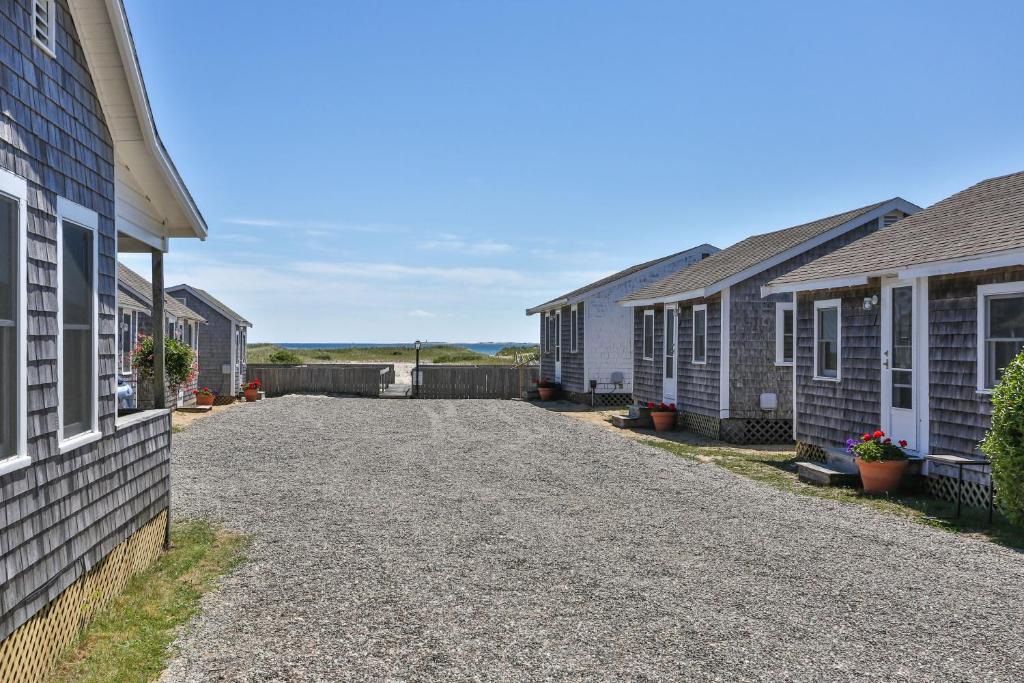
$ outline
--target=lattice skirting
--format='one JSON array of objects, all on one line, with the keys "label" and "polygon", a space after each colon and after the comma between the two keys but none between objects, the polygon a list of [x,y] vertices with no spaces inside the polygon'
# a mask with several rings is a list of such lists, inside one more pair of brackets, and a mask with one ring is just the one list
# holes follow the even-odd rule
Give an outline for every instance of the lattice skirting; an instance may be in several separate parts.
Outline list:
[{"label": "lattice skirting", "polygon": [[738,444],[780,444],[793,442],[792,427],[792,420],[745,418],[731,418],[721,420],[720,439],[729,443]]},{"label": "lattice skirting", "polygon": [[[974,481],[969,481],[965,479],[962,484],[961,493],[961,501],[963,506],[984,510],[988,509],[989,490],[987,484]],[[931,474],[926,479],[928,492],[935,497],[955,504],[957,492],[957,478]]]},{"label": "lattice skirting", "polygon": [[596,407],[605,407],[622,406],[627,405],[633,402],[633,398],[631,394],[619,393],[594,393],[592,402],[592,395],[588,392],[565,392],[564,395],[566,399],[572,402],[579,403]]},{"label": "lattice skirting", "polygon": [[803,461],[812,461],[824,463],[827,462],[826,452],[822,447],[804,442],[796,442],[796,451],[797,459]]},{"label": "lattice skirting", "polygon": [[704,437],[719,440],[720,434],[721,421],[719,418],[688,412],[681,412],[681,422],[684,429]]},{"label": "lattice skirting", "polygon": [[59,658],[96,614],[115,596],[120,593],[131,578],[151,565],[158,558],[164,543],[168,512],[165,510],[119,545],[89,571],[0,643],[0,683],[29,683],[44,680]]}]

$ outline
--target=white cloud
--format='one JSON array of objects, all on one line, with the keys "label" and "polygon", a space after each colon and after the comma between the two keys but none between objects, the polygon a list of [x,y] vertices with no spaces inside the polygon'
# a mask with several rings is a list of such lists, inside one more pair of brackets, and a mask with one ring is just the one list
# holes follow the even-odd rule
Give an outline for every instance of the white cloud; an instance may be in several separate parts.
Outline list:
[{"label": "white cloud", "polygon": [[436,317],[436,314],[432,312],[420,309],[417,309],[410,311],[409,315],[412,317],[425,318],[431,318]]},{"label": "white cloud", "polygon": [[477,255],[493,255],[511,252],[515,249],[512,245],[491,240],[486,240],[474,242],[462,239],[456,235],[446,233],[441,235],[437,239],[424,241],[419,244],[419,248],[428,251],[439,251]]}]

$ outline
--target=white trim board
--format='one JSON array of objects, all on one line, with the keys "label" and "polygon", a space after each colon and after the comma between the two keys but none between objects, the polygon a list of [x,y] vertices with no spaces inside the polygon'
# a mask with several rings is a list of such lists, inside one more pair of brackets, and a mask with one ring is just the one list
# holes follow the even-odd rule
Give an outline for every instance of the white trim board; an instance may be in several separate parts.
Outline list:
[{"label": "white trim board", "polygon": [[27,303],[27,232],[28,214],[27,205],[28,183],[26,179],[0,167],[0,192],[15,201],[18,207],[16,232],[17,252],[15,263],[17,276],[16,326],[16,379],[17,387],[16,402],[16,430],[14,456],[0,460],[0,475],[28,466],[31,462],[28,452],[27,441],[28,424],[27,420],[28,406],[27,340],[28,328]]},{"label": "white trim board", "polygon": [[[696,365],[707,365],[707,348],[708,350],[707,337],[708,323],[707,304],[699,304],[691,306],[691,356],[690,363]],[[696,313],[701,310],[704,314],[704,324],[703,337],[704,341],[703,356],[702,360],[696,360],[696,332],[697,328],[696,319]]]},{"label": "white trim board", "polygon": [[796,246],[761,261],[754,265],[703,288],[650,299],[623,302],[623,305],[639,306],[708,297],[812,249],[873,220],[878,220],[896,209],[910,215],[920,211],[920,207],[897,197],[886,202],[872,210],[861,214],[827,231],[805,241]]},{"label": "white trim board", "polygon": [[727,287],[721,290],[720,303],[721,308],[720,317],[721,330],[720,339],[720,418],[725,419],[730,417],[730,401],[731,397],[730,376],[731,328],[731,289]]},{"label": "white trim board", "polygon": [[[813,307],[813,353],[812,378],[816,381],[841,382],[842,378],[842,299],[829,299],[827,300],[815,300]],[[827,308],[837,308],[837,365],[835,377],[818,376],[818,355],[819,333],[818,328],[819,310]]]},{"label": "white trim board", "polygon": [[[795,361],[796,349],[795,345],[796,329],[795,306],[793,302],[776,302],[775,319],[775,365],[781,367],[791,367],[795,365]],[[787,310],[793,314],[793,359],[787,361],[784,357],[784,331],[785,313]]]}]

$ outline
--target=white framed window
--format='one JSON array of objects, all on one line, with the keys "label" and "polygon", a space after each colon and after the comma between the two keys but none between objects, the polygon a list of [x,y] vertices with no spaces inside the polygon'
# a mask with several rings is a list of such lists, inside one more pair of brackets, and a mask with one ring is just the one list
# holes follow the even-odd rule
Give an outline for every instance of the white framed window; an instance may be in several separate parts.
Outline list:
[{"label": "white framed window", "polygon": [[32,0],[32,33],[33,41],[45,52],[52,57],[56,57],[56,26],[57,22],[56,11],[56,0]]},{"label": "white framed window", "polygon": [[776,306],[775,335],[775,365],[780,366],[790,366],[794,365],[795,345],[795,323],[794,304],[790,302],[777,302]]},{"label": "white framed window", "polygon": [[643,360],[653,360],[654,348],[654,309],[643,310],[642,346]]},{"label": "white framed window", "polygon": [[1006,367],[1024,348],[1024,282],[1012,282],[978,286],[977,292],[978,318],[978,356],[977,367],[978,391],[990,392],[998,383]]},{"label": "white framed window", "polygon": [[555,320],[553,313],[545,313],[546,323],[546,332],[545,336],[546,348],[546,352],[551,353],[554,348]]},{"label": "white framed window", "polygon": [[570,351],[574,353],[578,352],[578,310],[577,305],[572,305],[570,312]]},{"label": "white framed window", "polygon": [[58,307],[58,438],[61,453],[75,449],[100,438],[98,414],[99,391],[98,380],[98,215],[93,211],[59,196],[58,200],[57,251],[59,260],[57,289]]},{"label": "white framed window", "polygon": [[818,300],[814,302],[814,380],[841,381],[841,299],[831,299],[829,300]]},{"label": "white framed window", "polygon": [[707,304],[700,304],[692,307],[692,318],[693,322],[692,337],[692,363],[697,364],[706,364],[707,360]]},{"label": "white framed window", "polygon": [[132,375],[131,355],[138,336],[138,311],[121,307],[119,311],[118,319],[119,323],[118,335],[119,343],[119,373],[126,375]]},{"label": "white framed window", "polygon": [[0,475],[29,465],[31,460],[27,453],[27,283],[26,275],[27,249],[27,181],[23,178],[0,168]]}]

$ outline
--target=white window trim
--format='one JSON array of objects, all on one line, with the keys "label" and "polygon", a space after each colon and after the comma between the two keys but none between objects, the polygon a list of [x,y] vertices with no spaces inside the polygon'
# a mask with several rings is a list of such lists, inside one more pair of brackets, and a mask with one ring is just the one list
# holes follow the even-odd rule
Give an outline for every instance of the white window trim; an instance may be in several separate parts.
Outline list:
[{"label": "white window trim", "polygon": [[[707,365],[708,349],[707,339],[708,321],[707,304],[699,304],[691,307],[691,364],[698,365]],[[703,360],[696,360],[696,314],[699,310],[704,312],[704,332],[703,337],[704,341]]]},{"label": "white window trim", "polygon": [[[795,336],[796,326],[794,304],[791,302],[776,302],[775,327],[775,365],[782,367],[792,367],[794,364],[796,349],[795,342]],[[784,318],[787,311],[794,312],[793,323],[793,351],[794,359],[789,360],[785,360],[784,355]]]},{"label": "white window trim", "polygon": [[[99,338],[99,296],[98,287],[99,253],[98,213],[62,197],[57,198],[57,239],[56,252],[58,256],[57,279],[57,339],[58,359],[57,378],[58,414],[58,450],[62,454],[99,440],[102,436],[99,427],[99,373],[98,360]],[[91,384],[92,402],[89,431],[64,439],[63,384],[64,380],[63,363],[63,338],[64,334],[63,311],[63,224],[65,220],[92,231],[93,260],[92,277],[92,361]]]},{"label": "white window trim", "polygon": [[[642,343],[641,352],[643,354],[643,360],[654,361],[654,343],[653,339],[654,333],[654,322],[655,311],[652,309],[647,309],[642,312],[644,316],[642,330]],[[649,316],[651,319],[651,356],[646,356],[647,338],[647,326],[646,321]]]},{"label": "white window trim", "polygon": [[[56,26],[58,22],[56,14],[57,10],[57,4],[56,0],[32,0],[32,9],[30,15],[32,41],[49,56],[56,59]],[[36,30],[36,11],[39,5],[46,5],[48,19],[47,28],[47,42],[43,42],[37,37]]]},{"label": "white window trim", "polygon": [[578,338],[579,334],[578,327],[578,308],[576,304],[573,304],[570,308],[570,353],[578,353]]},{"label": "white window trim", "polygon": [[[814,381],[841,382],[842,378],[842,299],[831,299],[827,300],[814,300],[813,329],[813,377]],[[818,322],[820,309],[837,308],[837,368],[835,377],[818,376],[818,355],[819,335]]]},{"label": "white window trim", "polygon": [[986,347],[987,327],[987,310],[986,301],[987,297],[1012,294],[1024,294],[1024,281],[984,284],[977,287],[977,337],[976,341],[977,367],[977,393],[988,395],[993,393],[993,388],[987,387]]},{"label": "white window trim", "polygon": [[134,373],[130,364],[127,368],[122,365],[122,352],[120,347],[122,330],[121,325],[123,324],[122,317],[125,312],[129,315],[129,328],[128,333],[132,343],[133,349],[138,337],[138,311],[129,308],[119,307],[117,327],[118,359],[118,369],[120,374],[124,376],[130,376]]},{"label": "white window trim", "polygon": [[18,224],[16,229],[17,251],[15,266],[17,270],[16,337],[16,430],[14,455],[0,460],[0,475],[21,469],[31,464],[31,458],[28,454],[27,441],[27,329],[27,229],[28,217],[27,204],[28,186],[27,179],[0,168],[0,192],[16,202],[18,207]]}]

